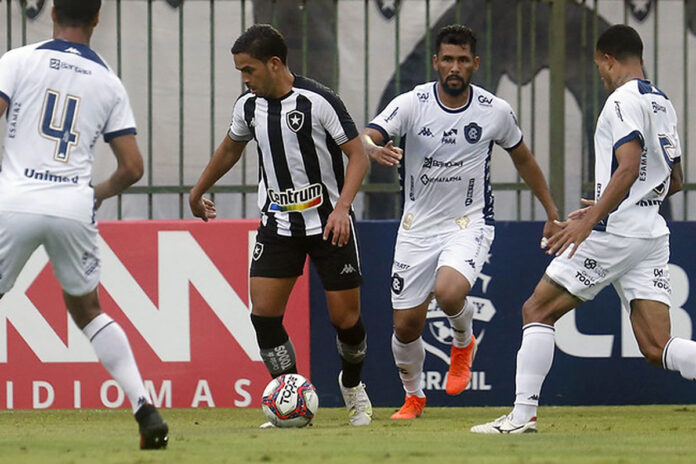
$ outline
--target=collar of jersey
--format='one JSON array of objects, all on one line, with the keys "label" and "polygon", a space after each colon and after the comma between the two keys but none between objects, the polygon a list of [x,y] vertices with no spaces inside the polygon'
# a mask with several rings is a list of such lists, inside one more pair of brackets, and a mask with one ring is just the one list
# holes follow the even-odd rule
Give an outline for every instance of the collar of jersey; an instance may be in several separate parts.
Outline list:
[{"label": "collar of jersey", "polygon": [[[99,56],[99,55],[88,46],[84,44],[72,42],[60,39],[53,39],[36,48],[39,49],[46,49],[53,50],[69,54],[75,56],[79,56],[97,63],[108,69],[108,67]],[[80,54],[73,53],[66,51],[71,48],[77,50]]]},{"label": "collar of jersey", "polygon": [[469,85],[470,92],[469,93],[469,98],[467,102],[464,106],[457,108],[453,109],[446,106],[440,101],[437,89],[437,81],[433,83],[433,91],[436,100],[439,106],[445,111],[449,113],[457,113],[465,111],[470,105],[473,98],[473,86]]}]

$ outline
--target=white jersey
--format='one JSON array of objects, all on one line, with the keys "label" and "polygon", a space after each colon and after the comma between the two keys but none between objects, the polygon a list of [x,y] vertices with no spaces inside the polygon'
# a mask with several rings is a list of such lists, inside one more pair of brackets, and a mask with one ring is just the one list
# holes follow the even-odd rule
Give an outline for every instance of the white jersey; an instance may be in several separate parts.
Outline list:
[{"label": "white jersey", "polygon": [[487,224],[494,224],[493,197],[490,181],[491,154],[494,142],[509,151],[522,143],[522,134],[512,110],[508,103],[478,86],[470,85],[469,100],[463,107],[455,109],[445,107],[439,100],[436,81],[416,86],[412,91],[396,96],[368,126],[381,132],[386,141],[395,136],[405,136],[405,149],[401,165],[404,199],[404,210],[400,232],[421,236],[450,232],[465,228],[472,221],[483,221]]},{"label": "white jersey", "polygon": [[0,177],[0,211],[27,212],[69,218],[84,222],[93,222],[94,196],[90,182],[93,159],[93,147],[102,133],[107,142],[118,136],[135,133],[135,122],[125,89],[119,79],[97,53],[85,45],[56,39],[33,44],[8,51],[0,59],[0,97],[8,102],[8,119]]},{"label": "white jersey", "polygon": [[595,147],[595,201],[600,198],[618,164],[614,155],[617,148],[628,141],[637,140],[643,148],[640,161],[639,176],[631,187],[627,196],[595,229],[623,236],[647,238],[670,234],[665,221],[659,213],[659,208],[665,198],[669,188],[672,165],[680,160],[681,151],[677,130],[677,119],[675,111],[667,96],[648,81],[635,79],[624,84],[609,95],[597,122],[594,141]]}]

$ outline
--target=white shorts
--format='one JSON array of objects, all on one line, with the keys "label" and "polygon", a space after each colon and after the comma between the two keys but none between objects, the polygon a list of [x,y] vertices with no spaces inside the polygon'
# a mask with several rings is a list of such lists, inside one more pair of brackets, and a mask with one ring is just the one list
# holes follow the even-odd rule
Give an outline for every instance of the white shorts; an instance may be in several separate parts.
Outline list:
[{"label": "white shorts", "polygon": [[480,224],[471,224],[466,228],[452,233],[422,237],[414,237],[399,232],[396,243],[391,281],[391,294],[393,309],[410,309],[423,303],[433,291],[437,272],[440,267],[446,266],[454,268],[466,278],[472,287],[488,257],[488,253],[494,237],[494,227],[481,222]]},{"label": "white shorts", "polygon": [[0,293],[4,294],[12,288],[20,272],[31,255],[42,244],[49,258],[55,275],[64,291],[73,296],[86,295],[98,286],[100,275],[100,264],[97,241],[98,232],[95,225],[58,217],[27,213],[1,212],[0,217]]},{"label": "white shorts", "polygon": [[573,257],[568,259],[569,249],[562,255],[552,260],[546,270],[548,276],[582,301],[592,300],[606,285],[613,284],[624,305],[630,309],[630,302],[635,299],[644,299],[661,302],[669,306],[671,293],[668,265],[669,257],[669,235],[653,238],[631,238],[614,235],[610,233],[593,231],[587,239],[581,244]]}]

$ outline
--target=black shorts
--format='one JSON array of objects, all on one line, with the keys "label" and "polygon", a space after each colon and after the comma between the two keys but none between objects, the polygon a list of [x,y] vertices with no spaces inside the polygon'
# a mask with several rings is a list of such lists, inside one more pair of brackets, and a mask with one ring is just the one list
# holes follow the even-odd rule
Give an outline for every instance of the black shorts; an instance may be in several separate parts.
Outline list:
[{"label": "black shorts", "polygon": [[330,291],[344,290],[358,287],[362,282],[357,237],[352,233],[347,244],[342,247],[332,245],[330,240],[324,241],[321,234],[303,237],[288,237],[269,232],[261,225],[257,234],[250,269],[250,277],[264,277],[279,278],[294,277],[302,275],[306,256],[309,255],[317,270],[325,290]]}]

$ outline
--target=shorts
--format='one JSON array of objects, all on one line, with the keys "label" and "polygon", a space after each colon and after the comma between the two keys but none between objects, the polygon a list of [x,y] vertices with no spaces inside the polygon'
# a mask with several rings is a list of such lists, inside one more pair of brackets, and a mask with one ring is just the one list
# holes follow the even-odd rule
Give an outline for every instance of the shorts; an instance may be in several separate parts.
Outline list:
[{"label": "shorts", "polygon": [[63,290],[71,296],[82,296],[94,290],[99,282],[101,268],[97,241],[98,233],[95,225],[65,218],[29,213],[3,212],[0,215],[0,293],[7,293],[13,286],[18,276],[28,259],[39,246],[43,245],[51,263],[53,271]]},{"label": "shorts", "polygon": [[592,231],[589,237],[581,244],[573,257],[568,260],[569,248],[560,256],[553,259],[547,268],[546,273],[552,280],[561,285],[571,294],[583,301],[592,300],[606,285],[613,284],[625,307],[630,308],[630,302],[635,299],[644,299],[661,302],[670,306],[671,294],[670,278],[668,266],[669,256],[669,235],[652,238],[634,238],[619,236],[606,232]]},{"label": "shorts", "polygon": [[433,291],[438,268],[445,266],[452,267],[465,277],[473,287],[488,256],[489,250],[494,238],[494,226],[486,225],[482,222],[475,224],[470,224],[467,228],[451,233],[436,235],[429,237],[415,237],[400,233],[396,242],[391,280],[391,296],[393,309],[409,309],[424,303]]},{"label": "shorts", "polygon": [[317,270],[325,290],[330,291],[345,290],[360,287],[362,280],[357,237],[353,226],[348,243],[342,247],[332,245],[330,241],[325,241],[321,234],[302,237],[286,237],[268,231],[261,225],[257,233],[250,269],[250,277],[264,277],[279,278],[296,277],[302,275],[305,261],[308,254]]}]

